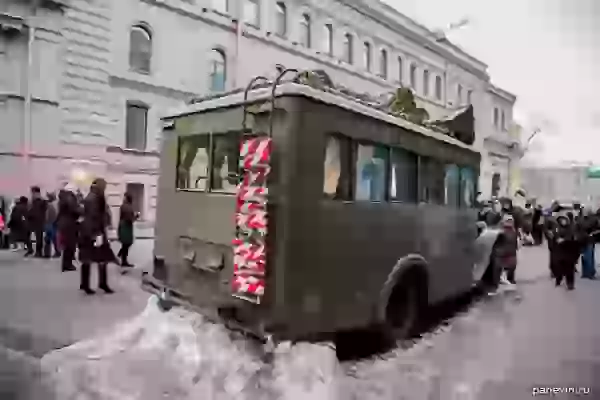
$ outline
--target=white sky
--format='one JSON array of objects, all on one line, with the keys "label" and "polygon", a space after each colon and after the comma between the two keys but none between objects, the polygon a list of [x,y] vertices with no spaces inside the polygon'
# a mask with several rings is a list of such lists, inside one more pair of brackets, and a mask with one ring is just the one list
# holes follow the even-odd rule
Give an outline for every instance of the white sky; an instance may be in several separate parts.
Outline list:
[{"label": "white sky", "polygon": [[568,160],[600,163],[600,102],[596,96],[600,91],[600,80],[594,78],[594,66],[600,74],[600,0],[504,0],[500,1],[478,0],[383,0],[404,14],[431,28],[443,28],[467,16],[472,21],[468,26],[447,34],[450,40],[487,64],[494,83],[518,96],[514,117],[526,127],[540,126],[544,131],[534,139],[527,158],[535,163],[554,163]]}]

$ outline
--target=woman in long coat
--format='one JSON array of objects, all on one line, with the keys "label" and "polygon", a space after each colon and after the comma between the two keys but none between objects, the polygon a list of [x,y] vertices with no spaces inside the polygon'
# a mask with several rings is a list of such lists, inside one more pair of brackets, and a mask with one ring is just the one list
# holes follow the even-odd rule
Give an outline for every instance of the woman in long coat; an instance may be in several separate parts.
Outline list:
[{"label": "woman in long coat", "polygon": [[133,200],[130,193],[125,193],[123,202],[120,208],[120,212],[118,230],[118,239],[121,244],[121,248],[117,255],[121,260],[121,267],[133,267],[133,265],[129,263],[128,258],[129,250],[134,241],[134,222],[138,219],[139,215],[133,208]]},{"label": "woman in long coat", "polygon": [[107,264],[116,260],[108,241],[107,230],[110,224],[110,216],[105,196],[106,181],[101,178],[97,178],[92,184],[90,188],[90,192],[83,202],[83,219],[80,230],[79,251],[79,258],[81,262],[81,280],[80,289],[87,294],[92,294],[96,293],[90,287],[90,273],[92,263],[98,263],[99,284],[99,288],[108,293],[114,293],[108,284]]}]

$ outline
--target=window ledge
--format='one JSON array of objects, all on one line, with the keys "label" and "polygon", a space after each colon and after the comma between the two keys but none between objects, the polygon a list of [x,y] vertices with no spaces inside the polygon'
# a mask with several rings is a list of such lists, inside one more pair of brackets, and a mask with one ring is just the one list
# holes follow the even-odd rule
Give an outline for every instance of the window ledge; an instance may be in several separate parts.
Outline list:
[{"label": "window ledge", "polygon": [[139,74],[147,76],[149,76],[151,75],[151,71],[148,71],[140,69],[130,67],[129,70],[130,73]]},{"label": "window ledge", "polygon": [[209,8],[209,10],[213,13],[222,17],[231,18],[232,18],[232,14],[231,13],[227,11],[223,11],[212,8]]},{"label": "window ledge", "polygon": [[144,150],[136,149],[124,148],[120,146],[107,146],[106,151],[109,153],[117,153],[134,155],[139,156],[159,156],[159,152],[158,151],[150,150]]}]

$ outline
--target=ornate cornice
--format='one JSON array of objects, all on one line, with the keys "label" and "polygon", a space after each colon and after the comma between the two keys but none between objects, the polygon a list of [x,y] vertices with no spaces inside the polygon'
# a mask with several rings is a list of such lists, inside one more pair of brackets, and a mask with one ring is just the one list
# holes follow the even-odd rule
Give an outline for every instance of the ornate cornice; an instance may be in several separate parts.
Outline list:
[{"label": "ornate cornice", "polygon": [[460,66],[474,75],[485,81],[489,81],[489,76],[487,72],[487,65],[464,51],[447,40],[441,42],[437,41],[435,33],[391,7],[379,1],[351,0],[337,0],[347,6],[387,27],[387,28],[441,56],[445,59]]}]

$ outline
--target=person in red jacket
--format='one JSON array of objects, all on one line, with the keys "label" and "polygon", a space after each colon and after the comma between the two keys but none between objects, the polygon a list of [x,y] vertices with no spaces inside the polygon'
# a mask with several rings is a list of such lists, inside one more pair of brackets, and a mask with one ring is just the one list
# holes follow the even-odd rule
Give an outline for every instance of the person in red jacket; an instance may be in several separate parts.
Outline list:
[{"label": "person in red jacket", "polygon": [[515,284],[515,275],[517,264],[518,240],[518,236],[513,217],[509,214],[504,214],[502,221],[502,227],[503,231],[498,240],[498,256],[502,269],[506,273],[506,278],[510,283]]}]

